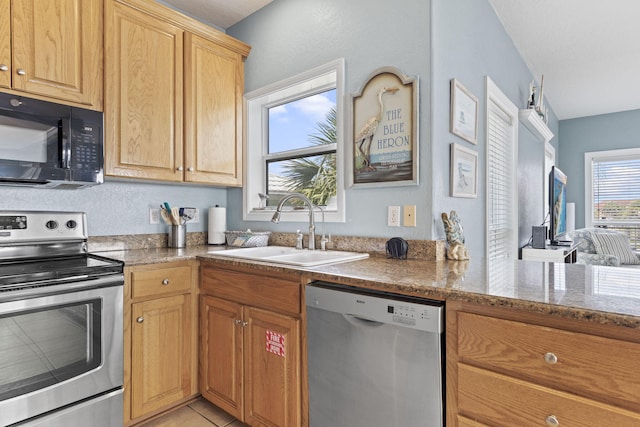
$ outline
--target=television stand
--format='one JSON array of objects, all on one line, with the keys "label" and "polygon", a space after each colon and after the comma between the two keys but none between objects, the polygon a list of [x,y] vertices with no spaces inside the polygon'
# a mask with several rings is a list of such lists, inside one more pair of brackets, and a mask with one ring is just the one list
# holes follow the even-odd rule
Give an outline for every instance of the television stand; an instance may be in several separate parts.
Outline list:
[{"label": "television stand", "polygon": [[569,240],[555,240],[550,242],[550,246],[555,247],[569,247],[573,245],[573,241]]},{"label": "television stand", "polygon": [[538,261],[562,263],[575,263],[577,259],[577,245],[572,242],[568,242],[568,245],[549,245],[544,249],[536,249],[529,247],[522,248],[521,260]]}]

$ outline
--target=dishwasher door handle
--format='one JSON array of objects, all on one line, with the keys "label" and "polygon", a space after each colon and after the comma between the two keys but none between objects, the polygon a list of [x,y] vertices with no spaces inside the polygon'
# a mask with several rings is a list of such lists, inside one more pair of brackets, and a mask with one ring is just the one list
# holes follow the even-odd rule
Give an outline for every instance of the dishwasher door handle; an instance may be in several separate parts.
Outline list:
[{"label": "dishwasher door handle", "polygon": [[368,319],[350,314],[342,313],[343,317],[351,324],[355,326],[375,327],[379,327],[385,325],[385,323]]}]

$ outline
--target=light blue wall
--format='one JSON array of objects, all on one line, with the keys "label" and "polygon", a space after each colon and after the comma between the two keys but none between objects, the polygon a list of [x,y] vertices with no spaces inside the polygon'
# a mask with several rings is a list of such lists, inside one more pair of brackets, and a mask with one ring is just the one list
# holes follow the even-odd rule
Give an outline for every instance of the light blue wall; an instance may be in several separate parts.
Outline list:
[{"label": "light blue wall", "polygon": [[[520,107],[524,104],[531,76],[487,0],[398,0],[388,7],[375,6],[368,0],[277,0],[228,30],[229,34],[253,46],[246,64],[246,91],[253,90],[341,57],[346,59],[346,93],[350,94],[358,90],[367,76],[378,67],[393,66],[419,79],[419,179],[420,185],[378,189],[347,189],[347,223],[326,225],[326,231],[335,234],[421,239],[444,238],[439,213],[456,209],[463,220],[468,245],[473,256],[483,255],[485,248],[485,197],[484,76],[488,74],[513,102]],[[148,209],[166,200],[175,205],[187,205],[200,208],[202,212],[201,222],[190,226],[189,231],[206,231],[206,207],[217,204],[228,207],[228,229],[246,228],[291,231],[302,227],[300,223],[242,222],[242,191],[192,186],[109,181],[105,185],[77,191],[0,188],[0,209],[53,209],[82,210],[88,212],[90,235],[137,234],[165,232],[164,225],[148,225]],[[536,215],[528,216],[542,191],[537,183],[543,157],[542,146],[523,127],[520,133],[521,172],[519,179],[521,197],[520,204],[521,240],[527,240],[530,226],[540,222]],[[479,142],[476,147],[449,133],[449,80],[457,78],[480,99]],[[477,199],[449,198],[449,145],[453,141],[479,151],[479,193]],[[387,205],[416,204],[418,226],[414,228],[387,227]],[[549,126],[557,134],[557,121],[552,115]]]},{"label": "light blue wall", "polygon": [[[520,109],[525,104],[532,76],[487,0],[433,0],[429,3],[423,0],[401,0],[386,8],[371,7],[371,2],[364,0],[341,1],[337,0],[275,0],[272,4],[230,29],[229,33],[253,46],[246,68],[246,90],[250,91],[340,57],[346,60],[347,92],[355,92],[367,75],[377,67],[392,65],[420,78],[420,186],[347,191],[347,224],[331,224],[327,227],[333,233],[370,236],[430,239],[445,237],[440,217],[441,212],[458,211],[465,227],[467,245],[474,256],[483,255],[485,250],[485,136],[484,117],[485,103],[484,76],[488,75]],[[543,145],[524,126],[520,132],[521,153],[520,199],[521,245],[529,239],[531,225],[542,223]],[[479,144],[474,146],[449,133],[449,80],[457,78],[480,99]],[[477,199],[449,198],[449,145],[453,141],[479,151],[479,193]],[[391,228],[386,226],[387,205],[417,204],[418,228]],[[239,215],[228,222],[233,226],[292,231],[301,224],[273,224],[242,222]],[[241,211],[242,191],[229,190],[229,206]],[[551,113],[550,128],[557,134],[557,120]],[[433,100],[429,104],[430,88]]]},{"label": "light blue wall", "polygon": [[[429,95],[430,81],[430,21],[429,0],[397,0],[385,8],[368,0],[276,0],[271,4],[228,30],[229,34],[251,45],[252,49],[245,67],[245,91],[251,91],[342,57],[346,63],[346,93],[350,94],[357,91],[371,72],[380,67],[394,66],[408,75],[419,77],[419,153],[419,185],[380,189],[348,189],[346,198],[347,222],[325,224],[326,233],[383,237],[399,236],[409,239],[430,239],[431,186],[430,137],[431,128]],[[228,219],[228,226],[237,229],[251,228],[264,230],[291,231],[303,228],[302,223],[283,223],[245,222],[241,221],[242,193],[241,189],[231,189],[228,196],[229,206],[237,213]],[[413,228],[387,227],[387,205],[417,205],[417,226]]]},{"label": "light blue wall", "polygon": [[[486,107],[485,76],[489,76],[507,97],[520,109],[525,105],[532,76],[488,1],[466,0],[433,0],[433,129],[433,218],[434,236],[444,238],[444,233],[440,219],[441,212],[456,210],[464,225],[466,244],[472,255],[484,255],[486,243],[486,200],[485,196],[486,180]],[[520,189],[519,212],[520,231],[519,241],[521,247],[529,238],[532,225],[537,225],[544,219],[530,212],[542,211],[542,200],[544,147],[524,126],[520,126],[519,137],[519,169],[518,184]],[[449,132],[449,104],[450,94],[449,83],[452,78],[456,78],[479,99],[479,132],[478,144],[474,146]],[[452,141],[477,151],[479,156],[479,190],[477,199],[449,198],[449,154]],[[557,135],[557,121],[551,112],[549,127]]]},{"label": "light blue wall", "polygon": [[0,187],[0,209],[33,210],[53,210],[82,211],[87,213],[89,235],[94,236],[136,234],[163,233],[167,231],[165,224],[149,225],[149,207],[159,207],[160,203],[167,201],[173,206],[184,206],[200,208],[201,215],[200,224],[188,224],[187,228],[189,232],[206,230],[207,208],[216,204],[226,206],[226,190],[206,187],[108,181],[102,185],[76,190],[64,190],[6,187]]},{"label": "light blue wall", "polygon": [[567,201],[576,203],[576,210],[575,225],[577,229],[585,226],[585,184],[584,153],[590,152],[640,147],[640,110],[628,111],[573,119],[560,121],[559,131],[561,140],[558,165],[568,177],[567,194]]}]

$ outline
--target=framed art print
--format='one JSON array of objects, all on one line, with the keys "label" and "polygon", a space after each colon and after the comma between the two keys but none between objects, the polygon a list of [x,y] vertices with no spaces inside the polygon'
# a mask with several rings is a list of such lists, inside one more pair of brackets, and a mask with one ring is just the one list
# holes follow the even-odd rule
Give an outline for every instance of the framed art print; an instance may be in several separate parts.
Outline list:
[{"label": "framed art print", "polygon": [[450,187],[452,197],[473,198],[477,198],[478,155],[475,151],[467,148],[455,143],[451,143]]},{"label": "framed art print", "polygon": [[477,144],[478,122],[478,99],[458,81],[452,78],[451,83],[450,129],[450,132],[460,137],[473,144]]}]

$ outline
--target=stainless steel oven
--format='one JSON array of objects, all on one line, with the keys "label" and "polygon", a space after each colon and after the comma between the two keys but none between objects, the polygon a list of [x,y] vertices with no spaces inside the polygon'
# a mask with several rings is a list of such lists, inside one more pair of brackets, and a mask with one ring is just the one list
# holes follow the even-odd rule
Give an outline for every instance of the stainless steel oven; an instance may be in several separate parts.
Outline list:
[{"label": "stainless steel oven", "polygon": [[83,213],[51,212],[14,212],[0,211],[0,426],[123,426],[122,388],[123,384],[123,282],[122,263],[87,253],[86,232],[86,218]]}]

